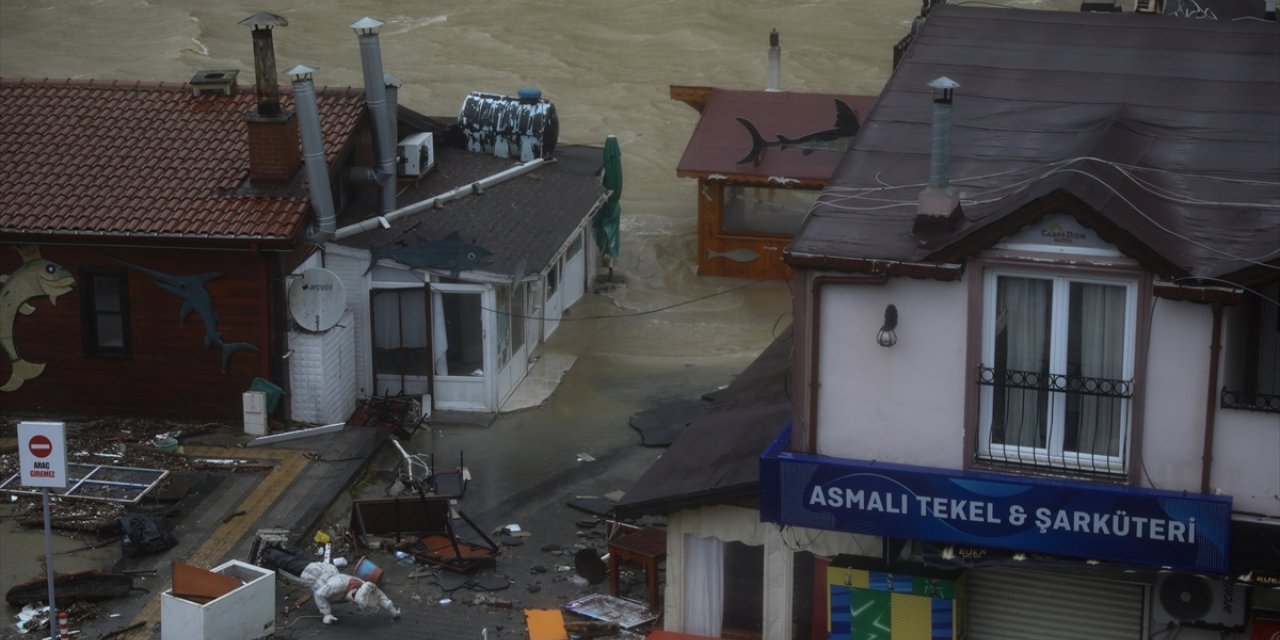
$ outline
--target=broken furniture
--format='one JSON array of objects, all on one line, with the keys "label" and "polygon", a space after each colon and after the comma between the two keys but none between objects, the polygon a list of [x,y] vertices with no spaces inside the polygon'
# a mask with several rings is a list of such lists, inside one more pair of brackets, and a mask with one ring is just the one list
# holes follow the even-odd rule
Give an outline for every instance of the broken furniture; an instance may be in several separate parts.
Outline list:
[{"label": "broken furniture", "polygon": [[563,610],[577,615],[618,625],[622,629],[633,630],[657,619],[658,614],[642,603],[610,595],[595,593],[578,599],[562,606]]},{"label": "broken furniture", "polygon": [[210,571],[174,562],[173,587],[161,593],[161,640],[184,640],[188,638],[202,638],[206,640],[243,640],[267,637],[274,633],[276,612],[275,572],[232,559]]},{"label": "broken furniture", "polygon": [[500,552],[498,546],[487,536],[461,511],[456,512],[459,518],[487,543],[483,546],[458,538],[452,522],[449,503],[451,497],[446,495],[430,495],[420,488],[417,497],[398,497],[355,500],[353,504],[350,526],[358,544],[369,549],[367,537],[371,535],[394,535],[396,549],[410,554],[419,562],[461,573],[467,573],[495,561]]},{"label": "broken furniture", "polygon": [[667,535],[665,530],[652,527],[637,528],[619,524],[609,537],[608,545],[609,555],[609,566],[611,593],[617,597],[619,589],[619,566],[625,564],[634,565],[644,570],[647,582],[648,604],[652,610],[659,611],[660,601],[658,587],[658,563],[664,560],[667,552],[666,543]]},{"label": "broken furniture", "polygon": [[[67,604],[84,601],[93,602],[119,597],[127,596],[133,587],[132,578],[127,574],[106,573],[96,570],[87,570],[73,573],[56,574],[54,578],[55,599],[58,604]],[[10,607],[21,607],[28,604],[46,602],[48,598],[48,576],[44,576],[13,586],[6,593],[5,599]]]}]

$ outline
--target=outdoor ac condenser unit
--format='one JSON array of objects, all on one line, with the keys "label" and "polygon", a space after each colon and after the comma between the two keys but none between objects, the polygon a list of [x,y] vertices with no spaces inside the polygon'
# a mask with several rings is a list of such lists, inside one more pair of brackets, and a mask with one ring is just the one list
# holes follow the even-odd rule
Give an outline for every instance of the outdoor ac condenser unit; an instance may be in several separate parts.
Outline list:
[{"label": "outdoor ac condenser unit", "polygon": [[1185,573],[1163,572],[1156,579],[1152,600],[1153,622],[1162,627],[1171,625],[1222,629],[1243,629],[1245,622],[1245,589],[1227,579]]},{"label": "outdoor ac condenser unit", "polygon": [[434,155],[433,134],[429,132],[412,134],[401,140],[398,145],[398,151],[400,175],[406,177],[420,177],[426,174],[435,164]]}]

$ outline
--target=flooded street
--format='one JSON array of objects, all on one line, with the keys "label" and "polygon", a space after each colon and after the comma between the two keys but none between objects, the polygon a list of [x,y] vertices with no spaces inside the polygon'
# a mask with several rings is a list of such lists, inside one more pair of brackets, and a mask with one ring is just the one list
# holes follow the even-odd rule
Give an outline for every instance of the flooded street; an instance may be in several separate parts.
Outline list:
[{"label": "flooded street", "polygon": [[[508,444],[502,464],[484,464],[472,457],[495,439],[510,443],[528,418],[511,414],[491,431],[476,429],[435,434],[429,446],[446,460],[464,450],[484,483],[475,498],[478,515],[496,515],[516,501],[560,495],[550,485],[526,486],[528,471],[549,465],[571,466],[578,451],[602,458],[637,441],[625,417],[649,406],[655,397],[696,396],[727,382],[789,324],[791,294],[785,283],[698,278],[695,271],[696,221],[695,180],[677,178],[674,171],[699,115],[693,108],[669,98],[669,85],[699,85],[738,89],[764,89],[769,31],[781,33],[783,90],[876,94],[891,73],[892,45],[906,33],[921,4],[914,0],[808,1],[720,0],[701,2],[678,0],[569,2],[565,0],[461,2],[290,0],[257,3],[187,0],[0,0],[0,78],[55,78],[184,83],[199,69],[239,69],[241,90],[253,91],[251,32],[236,23],[260,10],[280,14],[290,22],[274,34],[278,70],[301,64],[317,67],[317,85],[362,86],[359,49],[350,24],[365,15],[380,19],[384,68],[402,81],[399,104],[428,115],[454,116],[470,90],[514,95],[520,87],[537,87],[557,107],[561,144],[602,145],[607,135],[616,135],[621,143],[625,182],[622,199],[621,254],[615,269],[627,279],[622,287],[580,301],[546,347],[579,357],[549,408],[567,428],[532,447]],[[40,573],[43,544],[40,529],[22,529],[0,508],[0,591]],[[119,544],[65,554],[93,542],[59,537],[54,542],[59,572],[102,567],[119,556]],[[1059,1],[1007,3],[1038,8],[1073,8],[1080,4]],[[13,610],[8,610],[0,636],[11,634]]]}]

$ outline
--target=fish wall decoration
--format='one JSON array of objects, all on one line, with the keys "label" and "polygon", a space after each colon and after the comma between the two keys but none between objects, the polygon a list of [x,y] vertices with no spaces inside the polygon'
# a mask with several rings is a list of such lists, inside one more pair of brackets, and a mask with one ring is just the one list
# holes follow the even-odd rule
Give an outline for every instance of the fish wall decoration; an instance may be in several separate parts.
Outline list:
[{"label": "fish wall decoration", "polygon": [[835,98],[836,120],[832,128],[811,133],[794,139],[779,135],[775,135],[776,141],[767,141],[752,123],[745,118],[736,118],[747,130],[752,138],[752,149],[737,164],[753,163],[758,165],[767,147],[777,147],[784,150],[790,147],[800,148],[805,156],[817,150],[842,152],[848,149],[850,141],[858,133],[860,126],[856,112],[845,102]]},{"label": "fish wall decoration", "polygon": [[47,297],[51,304],[56,305],[56,299],[72,290],[76,281],[67,269],[42,257],[37,246],[33,245],[14,245],[24,262],[12,274],[0,275],[0,342],[10,361],[12,369],[9,380],[0,388],[3,392],[16,391],[27,381],[42,375],[46,365],[42,363],[33,363],[22,359],[17,350],[14,333],[17,314],[30,315],[36,310],[26,301],[40,297]]},{"label": "fish wall decoration", "polygon": [[188,275],[170,275],[117,259],[116,261],[151,277],[159,288],[181,299],[183,303],[179,311],[179,320],[184,323],[187,317],[193,312],[198,314],[205,327],[204,348],[215,345],[221,348],[222,352],[221,362],[222,372],[226,373],[230,357],[234,352],[242,350],[258,352],[259,348],[250,343],[242,342],[227,343],[223,341],[221,332],[217,329],[221,321],[213,307],[213,302],[206,288],[207,283],[224,275],[216,272]]},{"label": "fish wall decoration", "polygon": [[428,239],[415,231],[416,243],[371,252],[371,260],[366,275],[378,261],[384,258],[389,258],[413,268],[426,269],[448,270],[453,277],[457,277],[461,271],[474,269],[490,264],[483,259],[493,254],[489,251],[475,244],[465,242],[455,230],[443,239],[434,240]]}]

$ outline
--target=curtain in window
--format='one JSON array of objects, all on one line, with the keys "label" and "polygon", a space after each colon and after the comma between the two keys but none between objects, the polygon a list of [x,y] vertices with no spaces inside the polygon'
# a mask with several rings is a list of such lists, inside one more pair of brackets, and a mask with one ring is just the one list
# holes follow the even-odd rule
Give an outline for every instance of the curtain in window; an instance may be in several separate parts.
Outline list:
[{"label": "curtain in window", "polygon": [[[998,281],[997,308],[996,368],[1000,377],[1005,370],[1032,373],[1040,376],[1025,378],[1026,382],[1045,383],[1044,376],[1049,370],[1049,333],[1050,329],[1052,280],[1000,276]],[[1047,395],[1043,390],[998,386],[993,404],[992,442],[1025,447],[1045,448]],[[1015,373],[1014,380],[1021,379]]]},{"label": "curtain in window", "polygon": [[448,350],[448,339],[444,313],[444,306],[443,295],[439,290],[431,289],[432,327],[434,371],[436,375],[445,376],[449,375],[449,370],[447,354]]},{"label": "curtain in window", "polygon": [[685,533],[684,540],[685,601],[684,606],[685,618],[683,628],[684,633],[714,637],[720,637],[722,631],[724,592],[724,556],[723,543],[715,538],[702,538]]},{"label": "curtain in window", "polygon": [[[1070,316],[1067,374],[1075,376],[1116,380],[1123,378],[1125,327],[1125,291],[1124,287],[1076,282],[1070,285]],[[1118,456],[1120,447],[1122,398],[1072,393],[1068,397],[1064,450],[1095,455]]]}]

